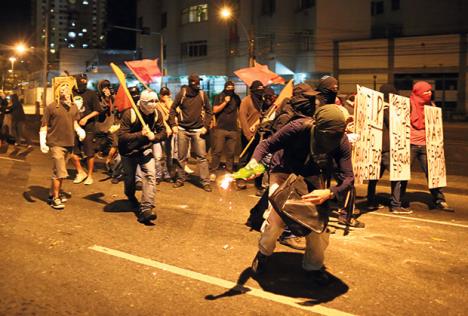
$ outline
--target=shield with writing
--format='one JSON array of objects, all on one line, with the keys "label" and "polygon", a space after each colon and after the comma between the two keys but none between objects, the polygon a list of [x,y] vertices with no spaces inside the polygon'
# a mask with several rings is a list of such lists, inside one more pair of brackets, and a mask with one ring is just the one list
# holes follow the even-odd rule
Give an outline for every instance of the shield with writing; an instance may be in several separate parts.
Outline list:
[{"label": "shield with writing", "polygon": [[389,94],[389,118],[390,150],[390,181],[399,181],[410,180],[411,175],[410,144],[410,100],[409,98],[393,94]]},{"label": "shield with writing", "polygon": [[444,140],[442,118],[442,111],[440,108],[433,106],[424,106],[426,141],[426,148],[428,167],[428,185],[429,189],[443,187],[447,186],[446,175],[446,168],[444,150]]}]

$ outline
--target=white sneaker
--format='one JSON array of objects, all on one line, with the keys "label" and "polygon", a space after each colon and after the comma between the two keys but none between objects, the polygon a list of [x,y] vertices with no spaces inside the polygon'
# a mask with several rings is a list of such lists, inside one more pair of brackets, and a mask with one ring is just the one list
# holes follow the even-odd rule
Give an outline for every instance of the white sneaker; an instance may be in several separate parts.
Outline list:
[{"label": "white sneaker", "polygon": [[217,176],[216,175],[215,173],[211,173],[209,177],[209,180],[212,182],[216,181]]},{"label": "white sneaker", "polygon": [[82,182],[87,178],[87,174],[85,173],[78,173],[75,178],[73,182],[74,184],[78,184]]},{"label": "white sneaker", "polygon": [[91,177],[87,177],[85,181],[84,182],[85,185],[89,185],[93,184],[93,178]]}]

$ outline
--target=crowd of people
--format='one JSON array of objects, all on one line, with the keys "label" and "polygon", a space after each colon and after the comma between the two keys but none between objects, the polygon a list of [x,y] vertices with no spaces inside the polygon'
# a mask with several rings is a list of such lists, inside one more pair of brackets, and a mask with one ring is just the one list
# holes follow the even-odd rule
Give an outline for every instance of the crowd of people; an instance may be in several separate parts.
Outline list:
[{"label": "crowd of people", "polygon": [[[87,89],[87,75],[76,76],[77,87],[64,83],[59,87],[57,99],[45,108],[40,131],[40,151],[51,154],[53,168],[49,202],[53,209],[65,208],[66,197],[62,193],[62,182],[68,177],[66,162],[71,157],[77,172],[73,184],[93,185],[93,173],[96,154],[103,155],[112,183],[124,182],[124,193],[137,212],[139,222],[146,223],[156,220],[155,203],[156,186],[162,181],[171,182],[174,188],[183,188],[191,171],[188,165],[189,157],[195,159],[198,165],[199,188],[212,193],[212,182],[223,172],[236,175],[235,187],[242,191],[252,179],[258,194],[264,202],[294,174],[304,178],[309,192],[301,197],[306,203],[331,209],[329,202],[334,200],[341,223],[359,228],[364,226],[349,214],[355,208],[346,205],[354,202],[354,179],[351,157],[352,147],[359,132],[350,127],[353,122],[354,95],[342,100],[338,97],[338,81],[332,76],[323,76],[315,89],[306,83],[296,84],[290,97],[277,104],[274,90],[257,80],[250,85],[248,95],[241,99],[235,90],[235,83],[227,81],[222,92],[215,96],[212,107],[206,92],[201,89],[199,75],[193,74],[188,77],[188,85],[182,86],[173,99],[168,87],[162,87],[158,93],[149,89],[140,92],[135,86],[128,89],[135,105],[120,112],[110,83],[107,79],[99,82],[97,92]],[[322,284],[328,281],[323,262],[329,234],[327,229],[297,237],[279,213],[268,202],[261,211],[259,250],[252,265],[252,270],[257,273],[265,272],[269,256],[273,253],[277,241],[293,248],[305,250],[303,267],[313,279]],[[431,104],[431,86],[426,82],[418,82],[414,86],[411,98],[411,157],[418,160],[427,178],[427,160],[425,150],[424,105]],[[402,204],[408,181],[391,181],[390,212],[397,214],[411,214],[412,210]],[[397,92],[393,86],[385,85],[380,88],[386,99],[383,140],[381,173],[389,169],[388,94]],[[367,208],[371,211],[384,207],[376,201],[376,179],[368,182]],[[436,208],[446,211],[451,211],[440,188],[430,189]],[[137,199],[135,192],[140,188],[142,192],[141,199]],[[14,130],[21,136],[21,125]],[[86,162],[86,168],[81,165],[82,160]]]}]

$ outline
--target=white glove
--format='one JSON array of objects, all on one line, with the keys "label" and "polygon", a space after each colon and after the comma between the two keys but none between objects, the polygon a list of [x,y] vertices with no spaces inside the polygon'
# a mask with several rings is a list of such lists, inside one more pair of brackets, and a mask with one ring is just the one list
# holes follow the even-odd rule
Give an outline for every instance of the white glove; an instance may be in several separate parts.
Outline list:
[{"label": "white glove", "polygon": [[41,152],[45,154],[49,152],[49,148],[46,144],[47,131],[45,130],[40,130],[39,135],[40,144],[40,148]]},{"label": "white glove", "polygon": [[86,133],[84,129],[77,127],[76,130],[76,132],[78,136],[79,141],[83,141],[86,137]]},{"label": "white glove", "polygon": [[200,134],[203,135],[205,135],[207,133],[207,129],[204,127],[203,126],[200,130]]}]

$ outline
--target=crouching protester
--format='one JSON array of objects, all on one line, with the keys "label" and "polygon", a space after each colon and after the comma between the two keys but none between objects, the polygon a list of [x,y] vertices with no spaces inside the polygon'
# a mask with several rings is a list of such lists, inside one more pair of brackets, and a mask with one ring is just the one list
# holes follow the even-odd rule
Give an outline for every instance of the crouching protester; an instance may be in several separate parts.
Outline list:
[{"label": "crouching protester", "polygon": [[[324,253],[329,241],[329,233],[326,227],[329,210],[327,201],[343,195],[352,187],[354,180],[351,161],[351,146],[345,134],[345,117],[336,104],[328,104],[317,109],[313,120],[309,118],[299,118],[287,124],[271,137],[259,144],[246,168],[256,176],[255,170],[259,170],[258,163],[269,153],[273,154],[270,169],[270,181],[269,186],[270,202],[275,192],[291,175],[302,176],[307,184],[305,192],[296,202],[316,205],[317,210],[321,209],[323,228],[320,233],[312,230],[306,237],[306,247],[303,262],[303,268],[315,284],[323,285],[329,283],[329,275],[325,272],[324,261]],[[278,238],[287,226],[276,210],[270,206],[268,216],[262,227],[262,232],[259,242],[259,250],[252,264],[253,272],[259,274],[264,272],[267,266],[269,256],[273,253]],[[339,172],[343,175],[342,181],[328,189],[324,188],[322,177],[323,169],[323,161],[328,161],[328,165],[332,163],[331,159],[335,160]]]},{"label": "crouching protester", "polygon": [[[154,144],[160,142],[166,138],[166,132],[161,113],[156,109],[157,95],[154,91],[146,90],[141,94],[138,106],[145,124],[144,127],[138,118],[136,111],[132,108],[125,110],[122,116],[119,132],[118,146],[122,161],[125,175],[124,186],[124,190],[125,194],[134,207],[139,208],[137,215],[140,223],[148,223],[157,218],[157,214],[153,211],[156,188],[155,171],[155,162],[152,150]],[[141,205],[138,201],[135,195],[136,187],[135,177],[137,166],[139,166],[142,172],[142,192]]]},{"label": "crouching protester", "polygon": [[53,163],[53,170],[51,186],[49,193],[48,201],[51,207],[59,210],[65,207],[66,198],[61,191],[63,180],[68,177],[68,174],[66,165],[75,144],[75,131],[78,137],[81,142],[86,136],[86,132],[79,125],[77,121],[81,117],[77,107],[72,101],[72,93],[71,91],[74,79],[72,78],[68,80],[66,78],[53,90],[56,96],[55,101],[47,106],[44,110],[39,136],[40,142],[40,148],[43,153],[50,153]]}]

